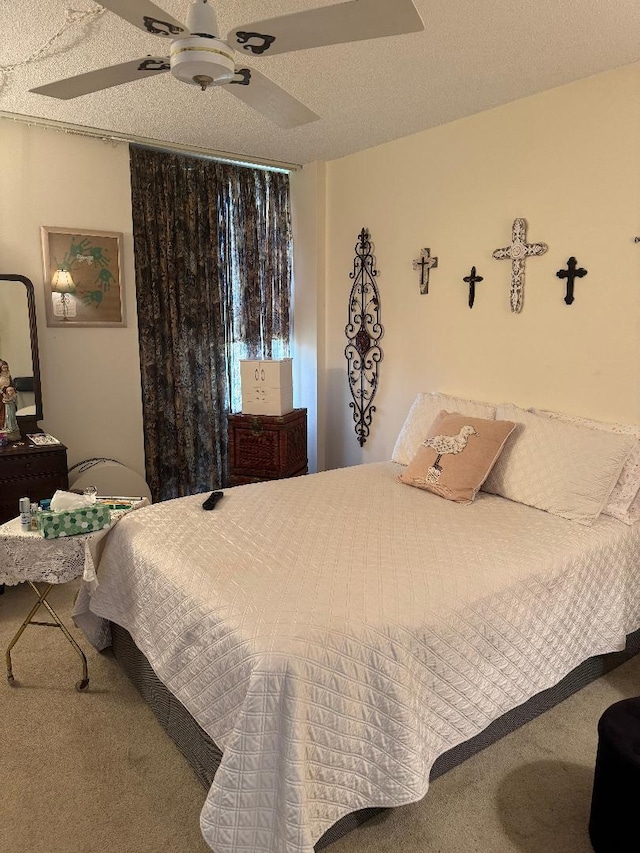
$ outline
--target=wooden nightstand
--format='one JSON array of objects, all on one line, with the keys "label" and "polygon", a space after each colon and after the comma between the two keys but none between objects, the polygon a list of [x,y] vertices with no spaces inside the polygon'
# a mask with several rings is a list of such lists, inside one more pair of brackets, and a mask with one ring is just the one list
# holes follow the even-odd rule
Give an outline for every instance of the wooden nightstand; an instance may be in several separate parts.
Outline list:
[{"label": "wooden nightstand", "polygon": [[67,449],[64,445],[36,446],[25,443],[21,445],[11,444],[0,448],[0,524],[19,516],[18,503],[20,497],[28,496],[31,502],[37,502],[44,498],[50,498],[57,489],[68,489],[67,460]]},{"label": "wooden nightstand", "polygon": [[280,416],[241,414],[228,414],[229,460],[229,482],[231,486],[302,475],[307,473],[307,408],[301,408]]}]

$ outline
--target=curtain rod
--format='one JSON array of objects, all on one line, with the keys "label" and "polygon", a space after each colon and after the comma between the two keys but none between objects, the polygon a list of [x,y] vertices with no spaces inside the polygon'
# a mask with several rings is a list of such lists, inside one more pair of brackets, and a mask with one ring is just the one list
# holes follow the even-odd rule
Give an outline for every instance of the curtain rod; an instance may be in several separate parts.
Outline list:
[{"label": "curtain rod", "polygon": [[117,142],[138,144],[157,149],[179,153],[190,154],[236,165],[253,167],[282,172],[290,172],[299,170],[302,165],[257,158],[245,158],[240,155],[195,146],[181,145],[161,140],[78,125],[60,121],[13,113],[0,110],[0,119],[7,119],[30,126],[42,127],[70,134],[95,138],[108,142]]}]

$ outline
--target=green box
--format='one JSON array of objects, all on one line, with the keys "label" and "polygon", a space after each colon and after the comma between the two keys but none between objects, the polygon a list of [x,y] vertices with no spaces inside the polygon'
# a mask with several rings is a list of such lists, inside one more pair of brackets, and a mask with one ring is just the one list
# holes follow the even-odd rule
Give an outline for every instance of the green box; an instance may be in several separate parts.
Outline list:
[{"label": "green box", "polygon": [[111,512],[108,507],[101,505],[96,505],[79,509],[59,511],[42,511],[37,513],[38,529],[44,538],[56,538],[88,533],[109,527],[111,522]]}]

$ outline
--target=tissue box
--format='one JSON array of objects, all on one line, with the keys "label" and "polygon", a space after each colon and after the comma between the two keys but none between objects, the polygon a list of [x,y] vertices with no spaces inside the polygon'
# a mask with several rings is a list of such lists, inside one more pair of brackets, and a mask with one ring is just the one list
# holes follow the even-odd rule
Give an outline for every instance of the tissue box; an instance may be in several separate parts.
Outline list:
[{"label": "tissue box", "polygon": [[37,514],[38,529],[43,538],[53,538],[70,536],[99,530],[109,527],[111,522],[111,510],[102,504],[73,510],[53,511],[42,511]]}]

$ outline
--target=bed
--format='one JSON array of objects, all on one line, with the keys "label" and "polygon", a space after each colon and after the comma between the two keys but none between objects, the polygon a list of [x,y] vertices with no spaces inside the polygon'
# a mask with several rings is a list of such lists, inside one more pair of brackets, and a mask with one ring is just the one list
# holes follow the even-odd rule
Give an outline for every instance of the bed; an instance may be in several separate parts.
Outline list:
[{"label": "bed", "polygon": [[[97,648],[110,644],[110,622],[123,659],[135,653],[204,736],[203,748],[212,754],[193,762],[218,766],[213,779],[201,770],[210,787],[201,817],[202,836],[216,853],[308,853],[331,840],[336,826],[351,826],[347,817],[420,800],[427,790],[431,773],[464,754],[465,744],[489,740],[521,710],[554,702],[553,685],[574,683],[571,674],[587,660],[623,650],[630,634],[629,654],[636,651],[640,624],[640,524],[626,524],[602,513],[588,526],[495,494],[479,492],[472,503],[464,506],[397,481],[405,466],[385,461],[293,479],[231,488],[213,512],[203,512],[201,495],[145,507],[120,520],[105,540],[90,598],[90,619],[79,622]],[[592,675],[603,671],[598,657]]]}]

